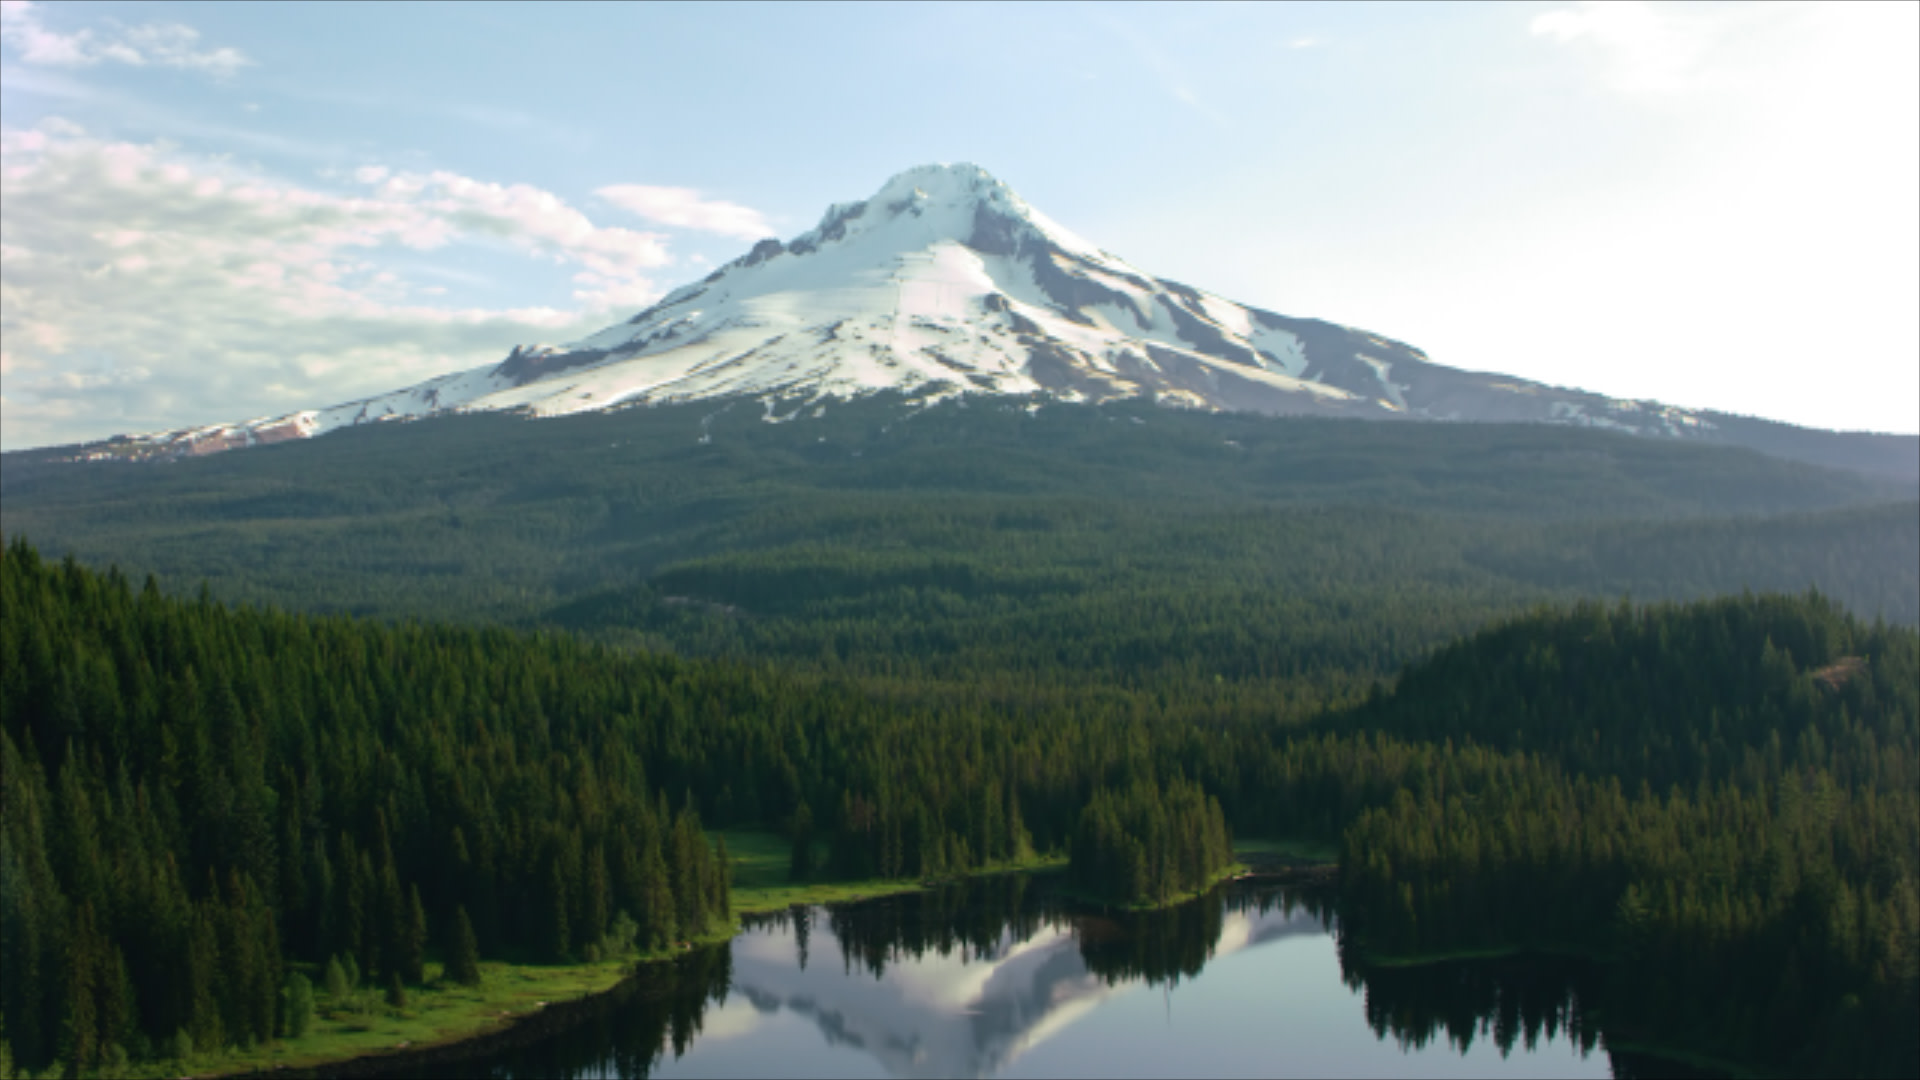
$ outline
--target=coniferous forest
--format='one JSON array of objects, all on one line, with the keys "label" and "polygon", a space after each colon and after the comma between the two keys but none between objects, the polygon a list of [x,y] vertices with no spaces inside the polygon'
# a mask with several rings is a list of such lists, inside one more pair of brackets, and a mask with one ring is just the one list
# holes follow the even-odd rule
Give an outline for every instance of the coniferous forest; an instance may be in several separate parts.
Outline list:
[{"label": "coniferous forest", "polygon": [[1609,1024],[1637,1040],[1767,1073],[1914,1075],[1920,1051],[1920,503],[1882,483],[1730,451],[1546,429],[1273,421],[1126,408],[898,410],[868,401],[820,428],[667,408],[534,425],[501,417],[451,418],[165,465],[7,462],[4,527],[27,534],[0,554],[0,980],[4,1049],[14,1067],[94,1069],[292,1034],[317,983],[367,984],[404,997],[430,957],[457,981],[487,962],[543,963],[669,946],[730,924],[730,884],[716,828],[782,829],[794,838],[794,876],[943,880],[1038,853],[1066,857],[1073,890],[1121,906],[1152,906],[1204,887],[1232,862],[1233,837],[1295,838],[1338,848],[1342,948],[1393,963],[1506,950],[1581,954],[1611,989]]},{"label": "coniferous forest", "polygon": [[612,688],[613,671],[564,642],[284,616],[170,599],[117,577],[45,564],[18,543],[0,561],[4,808],[4,1022],[13,1062],[36,1069],[58,1058],[82,1069],[167,1051],[178,1039],[199,1047],[262,1042],[286,1031],[281,995],[292,960],[343,965],[377,986],[420,983],[426,950],[457,956],[466,938],[480,954],[555,961],[617,942],[656,945],[698,934],[728,914],[728,881],[683,790],[650,781],[628,733],[667,698]]},{"label": "coniferous forest", "polygon": [[1130,904],[1164,904],[1176,897],[1205,889],[1232,861],[1231,839],[1218,800],[1207,796],[1200,787],[1177,776],[1165,789],[1150,780],[1138,780],[1122,793],[1099,788],[1082,812],[1070,842],[1069,880],[1092,894],[1116,898]]},{"label": "coniferous forest", "polygon": [[[841,860],[891,860],[903,874],[941,877],[1023,846],[1072,852],[1071,880],[1124,902],[1152,901],[1202,885],[1224,859],[1229,832],[1340,837],[1345,930],[1354,946],[1391,956],[1501,946],[1589,951],[1639,991],[1647,1037],[1798,1070],[1899,1074],[1920,1058],[1911,1023],[1919,981],[1920,639],[1913,631],[1861,623],[1819,596],[1742,598],[1654,608],[1588,606],[1522,617],[1448,649],[1407,673],[1397,690],[1307,724],[1175,725],[1097,707],[1036,722],[1001,710],[901,705],[846,686],[758,667],[635,654],[566,638],[234,609],[43,558],[19,540],[0,559],[5,776],[5,1034],[13,1062],[89,1066],[196,1045],[265,1041],[283,1033],[293,963],[345,963],[383,983],[417,981],[425,953],[454,957],[468,933],[482,956],[551,960],[626,941],[667,942],[726,916],[728,884],[701,825],[788,819],[805,804]],[[1616,752],[1655,708],[1677,718],[1643,754]]]}]

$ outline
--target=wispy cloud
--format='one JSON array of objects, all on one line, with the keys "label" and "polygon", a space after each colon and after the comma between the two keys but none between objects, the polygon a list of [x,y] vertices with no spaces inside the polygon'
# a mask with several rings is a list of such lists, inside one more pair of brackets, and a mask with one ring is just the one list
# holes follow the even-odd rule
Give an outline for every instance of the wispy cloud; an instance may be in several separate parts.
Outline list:
[{"label": "wispy cloud", "polygon": [[[649,273],[674,261],[661,235],[599,225],[557,195],[528,185],[494,183],[452,173],[362,168],[346,195],[255,174],[165,146],[98,140],[69,124],[48,120],[35,129],[0,131],[0,326],[7,379],[3,421],[8,445],[30,445],[264,414],[348,399],[498,358],[515,342],[569,340],[660,294]],[[455,258],[461,246],[480,243],[554,265],[572,274],[574,307],[488,308],[445,304],[440,286],[414,280],[449,276],[399,271],[424,257]]]},{"label": "wispy cloud", "polygon": [[104,25],[63,32],[47,27],[41,17],[42,7],[27,0],[0,0],[0,39],[23,63],[56,66],[89,66],[102,63],[164,67],[199,71],[218,77],[228,76],[255,62],[233,47],[201,49],[199,31],[180,23],[148,23],[130,26],[109,19]]},{"label": "wispy cloud", "polygon": [[1183,70],[1177,65],[1143,33],[1116,14],[1114,8],[1088,8],[1093,19],[1121,42],[1167,95],[1223,130],[1231,127],[1225,117],[1203,99],[1194,88]]},{"label": "wispy cloud", "polygon": [[1784,29],[1825,6],[1794,3],[1740,4],[1695,8],[1633,0],[1580,0],[1575,5],[1535,15],[1528,26],[1533,35],[1567,45],[1590,49],[1602,64],[1606,80],[1615,90],[1632,94],[1668,95],[1691,90],[1748,88],[1765,78],[1763,66],[1744,62],[1757,46],[1763,48]]},{"label": "wispy cloud", "polygon": [[598,188],[594,193],[606,201],[651,222],[745,239],[756,239],[772,235],[773,231],[759,211],[734,203],[703,198],[698,190],[690,188],[624,184]]}]

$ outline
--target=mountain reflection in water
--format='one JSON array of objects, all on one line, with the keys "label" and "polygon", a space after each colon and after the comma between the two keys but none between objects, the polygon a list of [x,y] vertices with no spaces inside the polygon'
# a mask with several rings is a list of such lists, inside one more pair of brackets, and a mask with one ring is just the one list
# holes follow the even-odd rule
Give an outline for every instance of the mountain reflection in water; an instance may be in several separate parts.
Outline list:
[{"label": "mountain reflection in water", "polygon": [[527,1076],[873,1076],[1256,1075],[1605,1076],[1641,1075],[1671,1066],[1595,1051],[1600,1036],[1579,1010],[1591,992],[1579,964],[1549,959],[1457,962],[1371,971],[1340,954],[1332,910],[1317,894],[1238,884],[1165,912],[1103,912],[1064,899],[1044,877],[1011,876],[960,883],[931,892],[753,918],[732,942],[648,969],[567,1028],[451,1063],[396,1062],[395,1074]]},{"label": "mountain reflection in water", "polygon": [[[732,984],[762,1016],[786,1009],[812,1019],[830,1043],[860,1048],[877,1060],[888,1075],[907,1077],[987,1076],[1000,1074],[1025,1053],[1115,996],[1197,974],[1207,959],[1294,935],[1324,935],[1327,926],[1314,912],[1278,905],[1225,911],[1217,900],[1150,916],[1079,915],[1058,911],[956,934],[947,920],[921,921],[899,904],[817,911],[799,911],[766,920],[735,942]],[[1150,922],[1158,934],[1141,933]]]}]

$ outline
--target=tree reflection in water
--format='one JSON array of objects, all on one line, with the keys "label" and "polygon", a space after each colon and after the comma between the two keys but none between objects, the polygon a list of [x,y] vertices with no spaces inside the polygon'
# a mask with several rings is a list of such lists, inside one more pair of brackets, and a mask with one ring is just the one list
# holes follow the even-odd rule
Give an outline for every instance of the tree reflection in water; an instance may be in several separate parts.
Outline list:
[{"label": "tree reflection in water", "polygon": [[[415,1061],[393,1071],[404,1075],[647,1076],[698,1049],[710,1020],[721,1043],[744,1030],[801,1018],[833,1047],[854,1049],[892,1075],[992,1075],[1113,995],[1139,985],[1172,987],[1197,977],[1211,961],[1279,938],[1339,933],[1330,893],[1242,883],[1162,912],[1104,910],[1073,901],[1052,887],[1057,878],[1008,875],[945,885],[922,893],[745,919],[746,931],[731,944],[696,951],[672,964],[649,966],[565,1029],[486,1049],[483,1057],[438,1063]],[[1590,1004],[1598,999],[1600,978],[1585,960],[1550,957],[1444,961],[1413,966],[1369,966],[1343,941],[1339,966],[1347,986],[1363,995],[1366,1020],[1375,1036],[1408,1052],[1464,1053],[1488,1039],[1505,1055],[1559,1039],[1586,1054],[1604,1044]],[[1671,1063],[1609,1053],[1615,1076],[1673,1074]],[[795,1067],[811,1051],[791,1037],[762,1067]],[[1195,1069],[1207,1072],[1205,1053],[1196,1048]]]}]

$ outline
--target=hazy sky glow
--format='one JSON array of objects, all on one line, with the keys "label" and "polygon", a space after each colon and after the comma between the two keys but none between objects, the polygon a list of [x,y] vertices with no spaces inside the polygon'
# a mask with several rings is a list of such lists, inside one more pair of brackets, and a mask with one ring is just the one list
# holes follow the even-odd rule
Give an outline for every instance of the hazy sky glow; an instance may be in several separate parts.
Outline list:
[{"label": "hazy sky glow", "polygon": [[1920,4],[1859,4],[1146,5],[541,6],[3,3],[0,35],[0,437],[9,449],[329,405],[502,358],[513,344],[580,337],[742,252],[755,237],[804,232],[831,202],[865,198],[901,168],[933,161],[974,161],[1056,220],[1144,269],[1251,304],[1355,325],[1423,347],[1437,362],[1603,392],[1839,428],[1920,431]]}]

